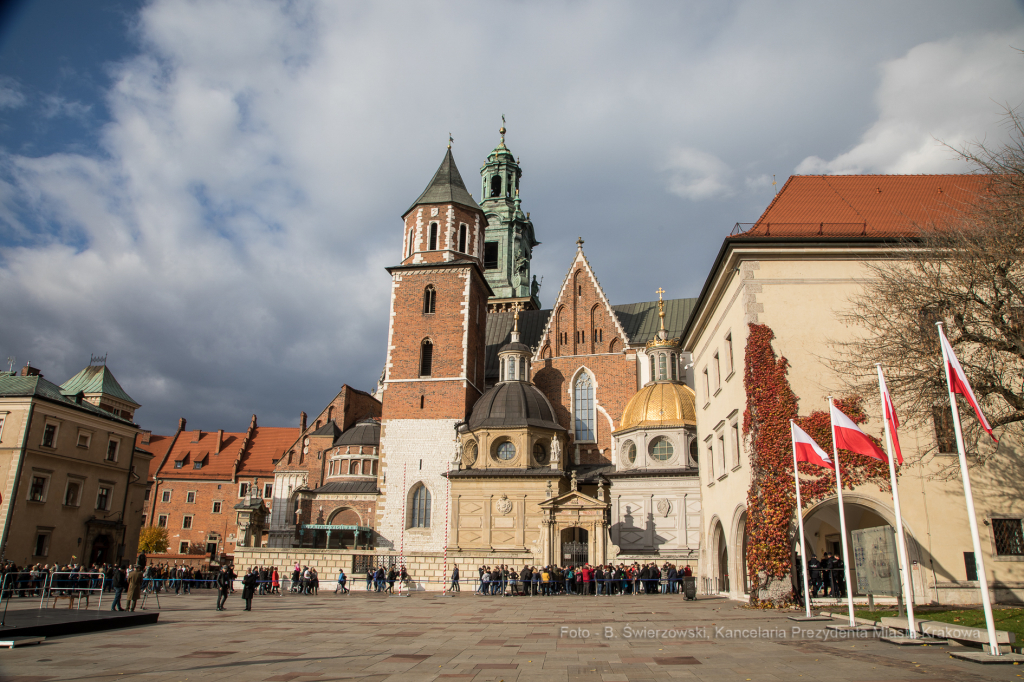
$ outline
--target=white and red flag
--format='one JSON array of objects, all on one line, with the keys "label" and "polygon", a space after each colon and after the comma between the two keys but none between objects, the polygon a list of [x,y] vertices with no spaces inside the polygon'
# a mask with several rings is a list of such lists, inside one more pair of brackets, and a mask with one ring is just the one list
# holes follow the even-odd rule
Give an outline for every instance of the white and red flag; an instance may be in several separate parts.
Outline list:
[{"label": "white and red flag", "polygon": [[848,417],[837,408],[834,404],[830,404],[830,410],[834,441],[837,447],[886,462],[888,461],[886,454]]},{"label": "white and red flag", "polygon": [[810,436],[794,423],[791,422],[795,461],[800,462],[808,462],[818,466],[834,470],[835,466],[831,459]]},{"label": "white and red flag", "polygon": [[948,368],[949,387],[952,392],[964,396],[971,405],[975,412],[980,423],[985,431],[998,443],[998,441],[993,434],[992,428],[983,413],[964,372],[958,360],[941,327],[939,327],[940,342],[942,347],[944,358]]},{"label": "white and red flag", "polygon": [[883,404],[884,417],[889,422],[890,430],[890,434],[895,452],[896,461],[900,464],[904,463],[898,438],[897,430],[900,424],[892,399],[887,386],[880,366],[878,370]]}]

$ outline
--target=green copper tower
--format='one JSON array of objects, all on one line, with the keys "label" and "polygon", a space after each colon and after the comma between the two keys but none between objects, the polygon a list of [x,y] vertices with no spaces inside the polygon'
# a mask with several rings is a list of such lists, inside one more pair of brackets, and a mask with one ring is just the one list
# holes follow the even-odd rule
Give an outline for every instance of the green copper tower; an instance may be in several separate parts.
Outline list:
[{"label": "green copper tower", "polygon": [[480,205],[488,220],[485,236],[484,255],[485,277],[495,294],[488,302],[488,311],[495,312],[511,310],[515,305],[524,310],[540,310],[538,294],[540,286],[535,277],[531,277],[532,249],[538,245],[529,215],[522,212],[519,191],[521,172],[519,164],[505,143],[504,116],[503,124],[499,131],[501,138],[499,145],[489,154],[481,170],[482,200]]}]

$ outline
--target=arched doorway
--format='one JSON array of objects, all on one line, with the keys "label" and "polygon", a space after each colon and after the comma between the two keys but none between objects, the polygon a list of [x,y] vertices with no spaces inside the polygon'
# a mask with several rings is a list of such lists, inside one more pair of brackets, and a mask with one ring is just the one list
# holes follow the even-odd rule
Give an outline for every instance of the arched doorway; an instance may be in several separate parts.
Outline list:
[{"label": "arched doorway", "polygon": [[587,530],[579,527],[571,527],[561,530],[562,565],[581,566],[589,562],[589,535]]},{"label": "arched doorway", "polygon": [[104,534],[96,537],[93,541],[92,547],[90,555],[89,565],[100,565],[108,562],[108,556],[111,544],[111,540],[108,535]]},{"label": "arched doorway", "polygon": [[[326,544],[328,549],[347,549],[354,548],[356,540],[356,532],[351,530],[345,530],[343,531],[332,531],[330,535],[329,540]],[[334,512],[328,521],[329,525],[361,526],[361,522],[360,517],[357,511],[351,508],[343,507]]]},{"label": "arched doorway", "polygon": [[736,518],[732,533],[732,541],[729,546],[732,554],[732,574],[734,578],[734,588],[744,594],[749,594],[750,584],[746,560],[749,535],[747,531],[747,515],[745,507]]},{"label": "arched doorway", "polygon": [[721,593],[728,593],[729,589],[729,568],[728,564],[729,554],[728,547],[723,528],[719,522],[716,531],[716,544],[718,549],[717,564],[718,571],[715,577],[717,582],[716,588],[716,592]]},{"label": "arched doorway", "polygon": [[[842,556],[841,525],[837,498],[830,498],[814,505],[804,512],[804,525],[807,557],[813,555],[820,559],[826,553]],[[853,556],[854,548],[852,540],[853,531],[884,526],[894,529],[895,515],[891,508],[876,499],[854,493],[844,493],[844,507],[847,530],[847,544],[851,554],[850,575],[853,594],[858,596],[856,569]],[[912,531],[904,521],[904,529],[911,572],[910,578],[915,596],[926,600],[924,576],[921,569],[923,550],[916,540]]]}]

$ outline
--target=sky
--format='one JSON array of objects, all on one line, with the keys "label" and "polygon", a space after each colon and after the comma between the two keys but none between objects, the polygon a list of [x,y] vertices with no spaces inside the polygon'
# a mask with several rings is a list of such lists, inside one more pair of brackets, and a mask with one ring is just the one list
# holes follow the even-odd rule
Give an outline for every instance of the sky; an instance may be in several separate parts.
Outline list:
[{"label": "sky", "polygon": [[824,2],[532,2],[346,2],[27,0],[0,9],[0,359],[37,367],[51,380],[62,384],[98,354],[141,408],[135,415],[141,427],[169,435],[184,416],[190,429],[244,431],[253,413],[265,426],[297,426],[299,411],[318,413],[343,384],[373,391],[386,356],[389,277],[384,268],[401,260],[402,214],[430,181],[452,134],[455,160],[474,197],[480,198],[479,170],[506,116],[507,144],[522,163],[521,199],[542,244],[533,251],[542,304],[549,306],[573,259],[578,236],[612,304],[653,300],[659,286],[671,297],[697,297],[724,238],[737,224],[754,222],[791,174],[969,172],[954,150],[977,142],[996,147],[1007,139],[1006,110],[1024,106],[1024,1]]}]

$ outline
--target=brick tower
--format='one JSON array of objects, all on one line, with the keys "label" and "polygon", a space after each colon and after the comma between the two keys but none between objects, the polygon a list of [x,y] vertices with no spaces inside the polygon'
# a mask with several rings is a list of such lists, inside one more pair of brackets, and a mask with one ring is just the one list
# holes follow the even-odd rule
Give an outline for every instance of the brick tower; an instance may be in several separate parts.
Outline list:
[{"label": "brick tower", "polygon": [[378,504],[378,545],[397,548],[404,524],[406,549],[420,551],[442,550],[444,537],[446,481],[443,475],[457,452],[454,425],[465,420],[483,389],[487,300],[493,293],[483,274],[483,237],[488,220],[465,187],[449,148],[430,184],[405,214],[400,264],[387,269],[393,279],[387,355],[383,387],[379,485],[382,494]]}]

